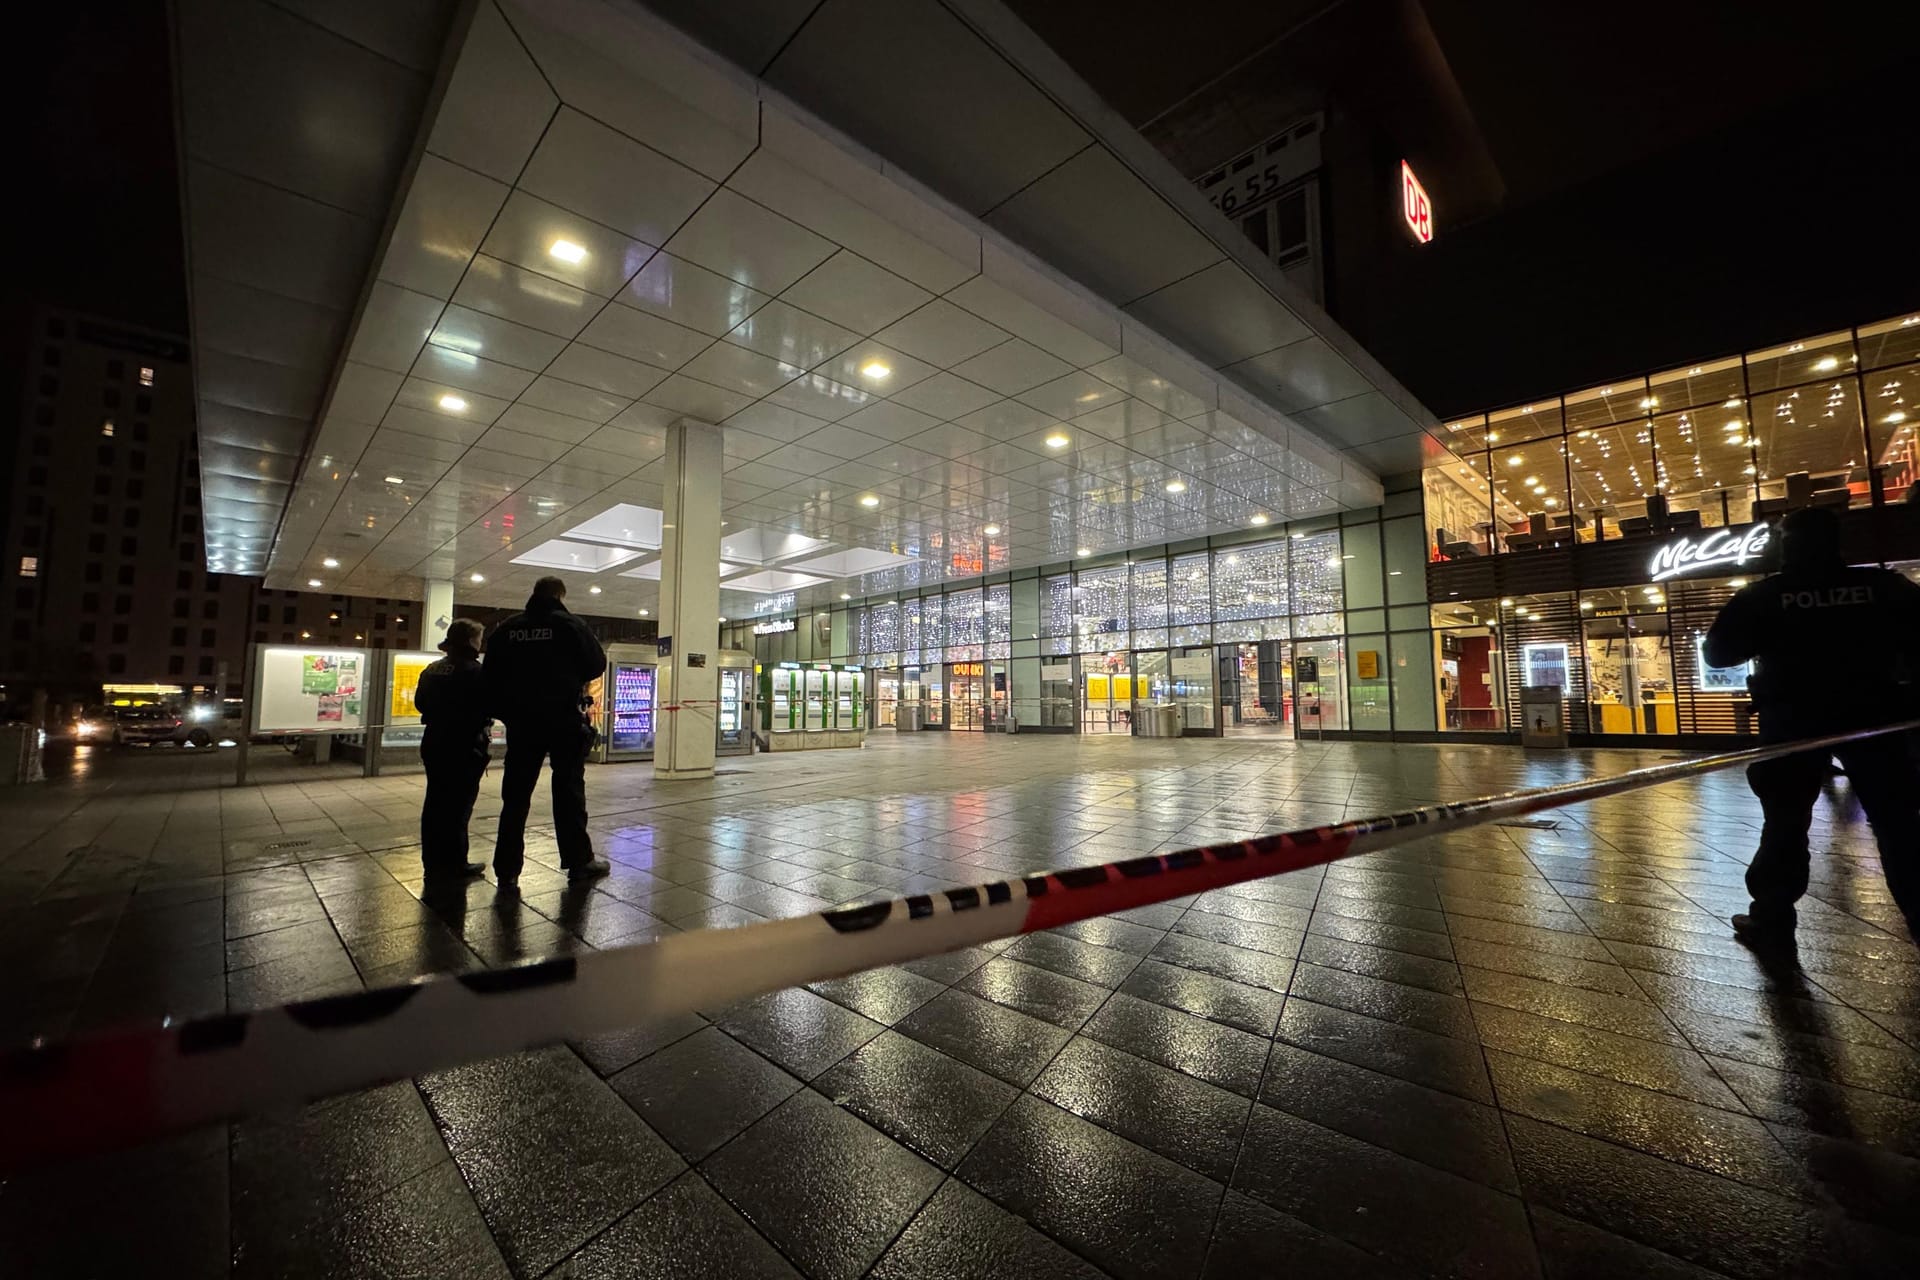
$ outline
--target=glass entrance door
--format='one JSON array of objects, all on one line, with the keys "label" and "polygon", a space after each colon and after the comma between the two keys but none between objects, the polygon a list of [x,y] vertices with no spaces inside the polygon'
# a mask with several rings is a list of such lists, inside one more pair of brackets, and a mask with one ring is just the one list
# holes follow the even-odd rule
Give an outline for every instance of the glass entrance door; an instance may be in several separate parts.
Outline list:
[{"label": "glass entrance door", "polygon": [[1005,732],[1009,719],[1009,674],[1005,663],[987,663],[985,680],[987,728],[996,731]]},{"label": "glass entrance door", "polygon": [[878,728],[897,728],[898,706],[901,694],[901,679],[899,671],[878,671],[873,673],[873,684],[875,703],[871,723]]},{"label": "glass entrance door", "polygon": [[1227,735],[1271,733],[1285,728],[1291,721],[1291,698],[1283,672],[1290,664],[1288,642],[1268,640],[1218,646],[1220,718],[1223,731]]},{"label": "glass entrance door", "polygon": [[1069,658],[1042,659],[1040,670],[1040,705],[1041,725],[1046,728],[1072,730],[1076,724],[1077,712],[1076,683],[1073,677],[1073,660]]},{"label": "glass entrance door", "polygon": [[986,728],[989,708],[986,703],[984,664],[976,662],[950,663],[947,668],[948,726],[951,730],[980,731]]},{"label": "glass entrance door", "polygon": [[1086,654],[1080,658],[1081,733],[1126,733],[1131,731],[1135,681],[1130,653]]},{"label": "glass entrance door", "polygon": [[1346,678],[1344,642],[1338,639],[1300,640],[1292,643],[1294,700],[1296,709],[1296,736],[1304,737],[1321,730],[1343,730],[1348,727],[1345,698]]},{"label": "glass entrance door", "polygon": [[1584,626],[1589,688],[1591,730],[1598,733],[1626,735],[1675,734],[1677,726],[1668,620],[1663,612],[1590,618]]},{"label": "glass entrance door", "polygon": [[1214,651],[1210,648],[1189,649],[1172,656],[1170,664],[1173,696],[1181,710],[1181,731],[1183,736],[1217,736],[1219,731],[1215,698],[1216,673]]}]

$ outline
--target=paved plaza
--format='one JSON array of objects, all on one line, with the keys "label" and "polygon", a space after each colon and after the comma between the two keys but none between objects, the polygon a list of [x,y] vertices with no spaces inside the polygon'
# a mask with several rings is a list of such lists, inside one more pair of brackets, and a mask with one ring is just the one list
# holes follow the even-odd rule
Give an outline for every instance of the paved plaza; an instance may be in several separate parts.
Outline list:
[{"label": "paved plaza", "polygon": [[[1736,772],[1559,812],[1557,827],[1492,826],[1062,929],[781,993],[631,1032],[470,1066],[139,1150],[34,1172],[0,1186],[0,1271],[19,1276],[1031,1277],[1920,1275],[1920,956],[1888,901],[1859,811],[1841,780],[1817,809],[1814,893],[1803,905],[1798,964],[1761,963],[1728,934],[1759,812]],[[549,832],[534,833],[518,901],[475,883],[462,910],[419,903],[418,774],[371,779],[277,763],[256,787],[219,786],[232,753],[126,752],[0,799],[0,1026],[8,1043],[147,1018],[201,1015],[817,909],[850,899],[1001,878],[1636,767],[1660,753],[1241,740],[1155,741],[927,734],[877,737],[864,751],[730,759],[711,783],[656,784],[647,765],[590,769],[594,837],[616,872],[587,891],[564,885]],[[484,853],[498,807],[498,768],[484,785],[475,852]]]}]

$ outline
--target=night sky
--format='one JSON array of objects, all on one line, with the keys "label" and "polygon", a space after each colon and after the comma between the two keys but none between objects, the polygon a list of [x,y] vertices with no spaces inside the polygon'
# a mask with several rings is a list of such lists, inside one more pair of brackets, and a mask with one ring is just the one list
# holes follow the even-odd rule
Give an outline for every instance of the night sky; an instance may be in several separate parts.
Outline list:
[{"label": "night sky", "polygon": [[[1805,9],[1781,13],[1781,36],[1726,38],[1721,56],[1700,60],[1679,36],[1644,24],[1632,40],[1615,24],[1582,43],[1551,27],[1506,22],[1461,34],[1459,3],[1433,0],[1432,11],[1475,107],[1513,195],[1508,208],[1466,226],[1441,226],[1441,238],[1391,275],[1391,297],[1356,334],[1441,416],[1875,318],[1920,304],[1911,248],[1920,174],[1911,129],[1916,66],[1892,32],[1843,20],[1808,27]],[[99,0],[77,5],[26,7],[14,18],[18,111],[32,122],[23,172],[35,188],[35,222],[6,283],[10,339],[36,298],[181,333],[187,326],[164,5],[145,0]],[[1206,0],[1195,13],[1280,27],[1312,7]],[[1199,62],[1246,45],[1225,36],[1187,50]],[[1780,61],[1786,34],[1807,48],[1804,65]],[[1567,64],[1568,49],[1591,45],[1586,64]],[[1637,78],[1652,86],[1643,94],[1622,89]]]}]

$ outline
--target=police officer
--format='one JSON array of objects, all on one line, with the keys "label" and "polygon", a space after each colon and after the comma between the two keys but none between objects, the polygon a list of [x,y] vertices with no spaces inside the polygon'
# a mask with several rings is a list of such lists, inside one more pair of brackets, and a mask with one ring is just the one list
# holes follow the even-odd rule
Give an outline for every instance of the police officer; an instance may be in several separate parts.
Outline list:
[{"label": "police officer", "polygon": [[[1849,567],[1841,557],[1839,517],[1829,508],[1807,508],[1789,514],[1782,523],[1781,571],[1739,591],[1716,618],[1704,642],[1705,662],[1719,668],[1757,661],[1749,685],[1765,743],[1779,743],[1893,722],[1912,716],[1912,682],[1920,673],[1920,587],[1891,570]],[[1748,782],[1761,803],[1764,824],[1758,848],[1745,877],[1752,907],[1731,919],[1737,936],[1755,943],[1791,941],[1797,918],[1794,904],[1808,889],[1810,869],[1809,831],[1812,810],[1828,774],[1829,752],[1807,752],[1749,766]],[[1876,837],[1888,890],[1920,938],[1920,776],[1901,734],[1864,739],[1835,749]]]},{"label": "police officer", "polygon": [[564,607],[565,586],[558,577],[539,579],[524,611],[499,623],[489,639],[484,673],[489,706],[506,725],[507,735],[501,813],[493,862],[497,883],[504,889],[515,888],[524,863],[524,830],[542,760],[550,761],[553,817],[561,861],[573,881],[591,880],[610,871],[608,862],[594,858],[587,826],[583,767],[594,733],[583,713],[584,687],[606,669],[605,653],[588,628]]},{"label": "police officer", "polygon": [[484,627],[473,619],[455,618],[438,648],[447,655],[422,671],[413,699],[425,725],[421,751],[428,779],[421,814],[422,859],[429,887],[482,875],[484,863],[468,860],[468,825],[488,759],[491,719],[488,714],[479,654]]}]

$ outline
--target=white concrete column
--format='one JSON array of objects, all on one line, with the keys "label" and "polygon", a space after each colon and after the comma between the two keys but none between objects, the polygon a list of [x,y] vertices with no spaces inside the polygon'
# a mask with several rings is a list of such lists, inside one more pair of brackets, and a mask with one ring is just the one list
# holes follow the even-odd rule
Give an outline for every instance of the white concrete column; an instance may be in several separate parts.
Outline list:
[{"label": "white concrete column", "polygon": [[657,778],[684,779],[711,777],[714,771],[718,682],[716,660],[718,643],[720,532],[723,441],[721,428],[685,417],[668,428],[660,589],[659,634],[671,649],[659,662],[654,768]]},{"label": "white concrete column", "polygon": [[432,649],[444,639],[448,626],[454,618],[454,583],[450,580],[425,580],[425,603],[420,639],[421,649]]}]

